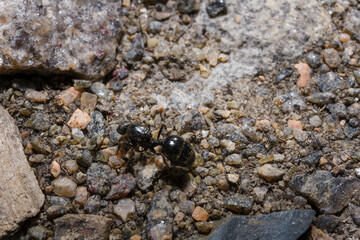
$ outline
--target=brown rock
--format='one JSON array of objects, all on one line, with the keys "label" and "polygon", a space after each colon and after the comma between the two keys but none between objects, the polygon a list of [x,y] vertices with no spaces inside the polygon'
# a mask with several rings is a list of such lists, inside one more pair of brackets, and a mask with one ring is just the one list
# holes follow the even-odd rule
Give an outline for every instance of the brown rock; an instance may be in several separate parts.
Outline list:
[{"label": "brown rock", "polygon": [[90,111],[90,112],[94,110],[95,110],[97,102],[97,96],[95,94],[87,93],[89,92],[86,92],[82,93],[80,101],[81,103],[81,109],[84,110],[86,109]]},{"label": "brown rock", "polygon": [[0,218],[0,239],[8,232],[16,230],[21,222],[36,215],[39,211],[44,202],[44,196],[39,187],[35,176],[28,163],[23,151],[23,147],[19,135],[19,131],[14,122],[14,121],[4,108],[0,106],[0,174],[0,207],[1,211]]},{"label": "brown rock", "polygon": [[335,49],[329,48],[330,49],[325,49],[323,52],[323,56],[324,60],[329,67],[333,68],[337,68],[339,66],[340,62],[340,58],[338,53]]},{"label": "brown rock", "polygon": [[75,101],[80,97],[81,93],[81,92],[77,90],[76,91],[74,87],[71,87],[63,91],[57,96],[57,100],[58,100],[60,104],[67,106],[74,102]]},{"label": "brown rock", "polygon": [[199,206],[197,206],[194,210],[192,214],[192,216],[195,220],[200,221],[206,221],[209,217],[209,215],[206,210]]},{"label": "brown rock", "polygon": [[40,102],[46,102],[48,96],[46,92],[41,92],[31,89],[27,89],[25,93],[25,98],[30,101],[33,102],[37,103]]},{"label": "brown rock", "polygon": [[313,240],[334,240],[333,238],[329,236],[321,230],[315,227],[316,226],[311,226],[311,234],[310,232],[311,238]]},{"label": "brown rock", "polygon": [[302,129],[302,126],[301,121],[295,120],[288,120],[288,126],[294,129],[294,128],[301,129]]},{"label": "brown rock", "polygon": [[283,170],[279,169],[278,168],[273,166],[269,164],[265,164],[264,166],[257,168],[257,171],[260,176],[268,182],[272,182],[281,178],[285,173]]},{"label": "brown rock", "polygon": [[55,226],[55,233],[54,240],[67,240],[76,239],[99,240],[105,240],[109,239],[110,232],[110,228],[112,223],[111,219],[106,217],[88,214],[68,214],[60,218],[54,220]]},{"label": "brown rock", "polygon": [[88,199],[89,195],[89,193],[87,191],[87,187],[83,186],[79,186],[76,190],[76,194],[75,197],[74,202],[80,205],[80,206],[84,206],[84,205]]}]

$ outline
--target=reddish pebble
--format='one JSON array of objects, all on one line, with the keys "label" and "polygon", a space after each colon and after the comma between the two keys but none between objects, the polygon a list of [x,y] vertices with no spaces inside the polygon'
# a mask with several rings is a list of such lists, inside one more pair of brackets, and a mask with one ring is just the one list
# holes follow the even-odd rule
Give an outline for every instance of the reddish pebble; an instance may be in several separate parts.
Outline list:
[{"label": "reddish pebble", "polygon": [[304,63],[297,63],[299,64],[295,64],[294,66],[298,71],[300,75],[299,79],[298,77],[297,85],[302,88],[306,86],[311,79],[311,70],[308,64]]},{"label": "reddish pebble", "polygon": [[295,120],[288,120],[288,126],[292,128],[302,129],[302,126],[301,121]]},{"label": "reddish pebble", "polygon": [[97,96],[95,94],[87,93],[89,92],[85,92],[81,95],[80,104],[82,110],[88,109],[86,110],[92,111],[96,108],[97,100]]},{"label": "reddish pebble", "polygon": [[77,90],[76,91],[74,87],[71,87],[61,92],[57,98],[58,98],[61,104],[67,106],[74,102],[75,101],[80,97],[81,93],[81,92]]},{"label": "reddish pebble", "polygon": [[27,89],[25,93],[25,98],[30,101],[35,103],[38,102],[46,102],[48,95],[46,92],[40,92],[35,90],[29,89]]},{"label": "reddish pebble", "polygon": [[194,210],[192,214],[192,216],[195,220],[200,221],[206,221],[209,217],[209,215],[206,210],[199,206],[197,206]]},{"label": "reddish pebble", "polygon": [[69,127],[85,129],[87,125],[91,122],[91,120],[90,116],[86,113],[80,110],[81,109],[76,109],[72,116],[71,117],[67,124]]}]

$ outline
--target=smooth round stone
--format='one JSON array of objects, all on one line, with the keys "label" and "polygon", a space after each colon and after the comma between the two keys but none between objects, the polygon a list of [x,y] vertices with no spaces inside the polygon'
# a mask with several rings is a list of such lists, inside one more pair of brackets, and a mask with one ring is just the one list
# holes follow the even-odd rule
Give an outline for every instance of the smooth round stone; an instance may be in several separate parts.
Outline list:
[{"label": "smooth round stone", "polygon": [[76,195],[76,191],[77,185],[70,177],[65,177],[61,176],[54,180],[53,184],[54,188],[54,192],[57,196],[66,197],[73,197]]}]

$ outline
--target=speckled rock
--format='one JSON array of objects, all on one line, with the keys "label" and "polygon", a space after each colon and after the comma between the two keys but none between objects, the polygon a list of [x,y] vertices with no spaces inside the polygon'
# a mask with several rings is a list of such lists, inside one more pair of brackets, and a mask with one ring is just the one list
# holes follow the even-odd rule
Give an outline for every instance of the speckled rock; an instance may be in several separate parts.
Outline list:
[{"label": "speckled rock", "polygon": [[262,214],[254,216],[234,216],[209,238],[209,240],[236,239],[240,240],[241,239],[251,240],[266,239],[289,240],[296,240],[309,228],[313,218],[315,215],[315,211],[311,210],[292,210],[290,211],[280,212],[262,215]]},{"label": "speckled rock", "polygon": [[[188,106],[197,107],[198,103],[214,99],[217,91],[229,83],[236,82],[245,76],[255,75],[259,71],[272,71],[278,61],[296,58],[306,51],[306,47],[332,33],[331,16],[321,3],[315,0],[307,1],[306,5],[296,1],[254,0],[256,1],[244,1],[240,4],[236,1],[226,1],[227,9],[227,14],[213,18],[209,17],[206,9],[207,1],[201,1],[200,9],[191,26],[196,32],[200,32],[206,26],[207,31],[221,35],[221,29],[229,33],[221,37],[221,42],[237,50],[232,52],[229,59],[226,63],[218,64],[212,71],[208,78],[199,78],[198,73],[191,76],[186,76],[186,82],[175,84],[163,84],[163,95],[173,96],[171,98],[155,97],[164,107],[171,106],[185,110]],[[193,39],[198,37],[189,31],[184,34],[184,38]],[[247,81],[241,84],[244,91],[249,91]],[[261,54],[261,58],[255,57]],[[236,17],[240,20],[235,21]]]},{"label": "speckled rock", "polygon": [[90,137],[101,137],[104,135],[105,131],[105,121],[103,116],[101,112],[95,110],[95,111],[90,114],[91,120],[91,121],[87,126],[86,128]]},{"label": "speckled rock", "polygon": [[359,226],[360,226],[360,207],[350,203],[349,205],[349,209],[352,217],[355,223]]},{"label": "speckled rock", "polygon": [[136,184],[136,179],[130,174],[123,174],[116,177],[112,180],[112,184],[110,192],[107,194],[106,199],[115,200],[113,199],[118,199],[122,198],[126,196],[135,188]]},{"label": "speckled rock", "polygon": [[216,134],[215,136],[219,139],[228,139],[236,143],[249,143],[249,141],[243,133],[240,127],[234,125],[234,124],[227,123],[225,124],[220,124],[217,129]]},{"label": "speckled rock", "polygon": [[224,203],[224,207],[231,210],[232,211],[237,213],[246,215],[250,213],[253,205],[253,199],[250,198],[243,195],[237,195],[233,196],[227,197]]},{"label": "speckled rock", "polygon": [[306,55],[307,62],[312,68],[316,68],[320,67],[321,64],[321,60],[319,55],[313,52],[311,52]]},{"label": "speckled rock", "polygon": [[320,158],[324,155],[320,152],[316,152],[309,154],[309,155],[302,158],[301,159],[300,161],[305,163],[306,164],[310,165],[308,166],[313,166],[313,167],[317,166],[317,163],[318,165]]},{"label": "speckled rock", "polygon": [[324,215],[319,215],[314,221],[314,225],[319,228],[325,230],[329,232],[333,232],[339,224],[340,222],[339,218],[334,215],[326,214],[322,214]]},{"label": "speckled rock", "polygon": [[332,102],[336,97],[333,93],[329,92],[318,92],[320,93],[315,93],[307,97],[306,98],[307,101],[321,106],[325,105]]},{"label": "speckled rock", "polygon": [[277,101],[281,102],[280,106],[279,106],[283,112],[291,112],[295,110],[299,110],[301,111],[305,109],[306,105],[302,98],[296,93],[292,91],[290,91],[286,94],[275,97],[275,104]]},{"label": "speckled rock", "polygon": [[133,200],[126,198],[128,199],[122,199],[116,204],[114,208],[114,212],[123,222],[127,222],[130,219],[131,215],[135,213],[135,204]]},{"label": "speckled rock", "polygon": [[160,190],[162,191],[157,192],[151,204],[150,209],[147,214],[147,218],[148,222],[147,227],[148,231],[148,237],[151,239],[172,239],[172,229],[169,223],[173,221],[173,217],[172,206],[171,208],[169,197],[168,198],[169,193],[165,190]]},{"label": "speckled rock", "polygon": [[229,165],[236,165],[234,166],[242,165],[243,163],[243,162],[242,158],[240,154],[232,154],[228,156],[225,159],[225,163]]},{"label": "speckled rock", "polygon": [[112,91],[107,88],[106,87],[102,82],[96,82],[91,85],[90,89],[99,99],[103,99],[107,101],[108,102],[113,98],[113,94]]},{"label": "speckled rock", "polygon": [[53,232],[50,230],[41,225],[38,225],[34,227],[31,227],[28,231],[29,236],[36,240],[45,240],[49,238],[52,234]]},{"label": "speckled rock", "polygon": [[[85,78],[103,78],[115,65],[115,59],[117,40],[120,36],[121,28],[118,5],[111,3],[100,3],[100,1],[91,1],[84,3],[76,1],[70,1],[40,2],[32,1],[25,5],[20,1],[0,1],[0,15],[3,16],[1,34],[9,40],[0,43],[0,74],[25,72],[58,73],[72,73]],[[14,11],[5,11],[11,9]]]},{"label": "speckled rock", "polygon": [[111,181],[110,182],[111,176],[111,170],[109,166],[104,164],[99,163],[95,163],[90,166],[90,167],[87,172],[87,177],[86,181],[88,185],[88,189],[90,193],[95,194],[105,195],[110,191]]},{"label": "speckled rock", "polygon": [[42,111],[38,111],[38,112],[32,114],[29,120],[25,125],[39,131],[46,131],[50,129],[50,121],[49,117],[46,113]]},{"label": "speckled rock", "polygon": [[[136,178],[137,186],[143,191],[148,191],[153,184],[154,180],[158,178],[164,166],[165,165],[161,165],[163,160],[161,156],[159,156],[154,159],[149,159],[147,163],[140,162],[133,166],[134,170],[135,178]],[[161,164],[156,164],[159,163]]]},{"label": "speckled rock", "polygon": [[226,1],[224,0],[208,0],[207,3],[206,10],[210,17],[215,17],[219,15],[224,14],[227,12]]},{"label": "speckled rock", "polygon": [[96,239],[101,240],[105,240],[109,239],[110,231],[112,220],[106,217],[88,214],[68,214],[64,216],[55,220],[54,219],[55,227],[54,233],[55,231],[54,240],[67,239],[85,239],[94,240]]},{"label": "speckled rock", "polygon": [[326,73],[321,75],[317,78],[316,83],[321,91],[324,92],[326,92],[338,89],[342,89],[346,87],[350,87],[348,83],[345,79],[341,77],[337,74],[333,72],[328,72]]},{"label": "speckled rock", "polygon": [[323,213],[335,214],[342,210],[346,206],[353,196],[359,193],[360,187],[360,180],[356,178],[352,177],[346,178],[337,178],[333,177],[331,173],[326,171],[319,170],[312,174],[305,174],[294,177],[290,182],[290,188],[297,194],[306,198],[310,202],[314,205]]},{"label": "speckled rock", "polygon": [[49,205],[50,206],[46,206],[45,209],[48,218],[51,219],[62,216],[68,213],[72,210],[73,206],[72,208],[71,200],[69,198],[54,196],[47,196],[47,201]]}]

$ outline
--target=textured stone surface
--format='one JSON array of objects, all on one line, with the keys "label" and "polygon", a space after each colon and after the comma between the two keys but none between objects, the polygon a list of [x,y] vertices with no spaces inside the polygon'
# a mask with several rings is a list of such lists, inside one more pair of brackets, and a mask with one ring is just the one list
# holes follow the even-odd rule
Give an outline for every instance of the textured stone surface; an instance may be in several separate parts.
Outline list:
[{"label": "textured stone surface", "polygon": [[360,180],[356,178],[352,177],[346,178],[337,178],[333,177],[331,173],[326,171],[317,171],[312,174],[305,174],[294,177],[290,182],[290,187],[297,195],[301,195],[318,208],[321,212],[326,213],[333,214],[337,213],[347,206],[352,197],[360,192]]},{"label": "textured stone surface", "polygon": [[83,239],[94,240],[102,240],[109,239],[110,229],[112,221],[111,219],[103,216],[80,214],[81,215],[72,214],[68,214],[60,218],[54,220],[55,226],[55,234],[54,239],[57,240]]},{"label": "textured stone surface", "polygon": [[115,57],[117,40],[120,36],[121,26],[118,15],[120,6],[118,2],[86,1],[69,0],[65,1],[27,1],[25,5],[21,0],[0,1],[0,7],[1,25],[0,34],[5,41],[0,41],[0,74],[17,73],[22,71],[27,72],[31,71],[45,73],[73,73],[84,78],[100,78],[106,75],[115,65]]},{"label": "textured stone surface", "polygon": [[19,130],[15,125],[14,121],[4,108],[0,105],[0,179],[0,238],[4,236],[8,232],[16,230],[19,225],[18,224],[30,217],[34,216],[39,212],[44,200],[44,196],[40,189],[34,174],[29,165],[25,156],[19,135]]},{"label": "textured stone surface", "polygon": [[[217,32],[222,35],[221,40],[225,47],[237,49],[230,56],[228,61],[213,68],[210,75],[207,79],[200,78],[198,74],[186,78],[187,82],[172,84],[164,84],[163,90],[173,98],[165,99],[159,97],[158,102],[165,106],[175,102],[179,106],[193,106],[200,102],[211,99],[215,96],[215,91],[230,82],[238,81],[247,76],[255,74],[260,70],[272,70],[277,61],[291,59],[301,55],[308,45],[315,42],[327,34],[331,33],[331,16],[322,5],[320,1],[312,0],[305,2],[282,0],[268,0],[240,1],[230,0],[226,1],[227,9],[227,14],[213,18],[209,17],[206,8],[207,1],[202,1],[199,13],[192,24],[192,29],[200,31],[205,25],[207,32]],[[183,36],[190,39],[195,38],[190,31]],[[240,16],[239,23],[233,20],[236,16]],[[244,91],[248,90],[246,82],[244,82]]]},{"label": "textured stone surface", "polygon": [[234,216],[207,240],[220,240],[224,239],[241,240],[245,239],[248,240],[265,240],[269,239],[286,240],[297,240],[309,227],[316,212],[312,210],[293,210],[263,215],[251,216]]}]

